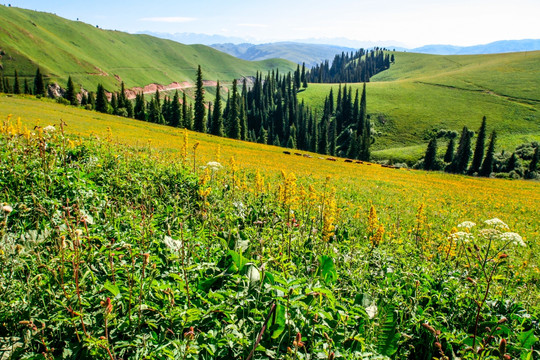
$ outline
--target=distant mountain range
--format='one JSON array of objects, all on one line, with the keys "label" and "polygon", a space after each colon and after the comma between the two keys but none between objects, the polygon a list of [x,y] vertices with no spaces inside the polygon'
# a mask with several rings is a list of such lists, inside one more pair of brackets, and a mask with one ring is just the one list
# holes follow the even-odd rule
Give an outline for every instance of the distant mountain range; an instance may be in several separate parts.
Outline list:
[{"label": "distant mountain range", "polygon": [[312,44],[289,42],[278,42],[274,43],[256,45],[245,43],[236,45],[231,43],[223,44],[214,44],[210,46],[218,50],[242,59],[253,61],[274,58],[286,59],[299,64],[305,63],[309,69],[327,59],[332,60],[337,53],[348,52],[359,50],[357,48],[353,48],[330,45]]},{"label": "distant mountain range", "polygon": [[156,33],[147,31],[142,33],[187,44],[201,44],[208,45],[216,49],[244,60],[264,60],[274,58],[285,59],[300,64],[305,61],[307,67],[311,67],[327,59],[332,60],[337,53],[354,51],[363,48],[383,47],[392,50],[439,55],[469,55],[503,53],[540,50],[540,39],[506,40],[498,41],[486,44],[470,46],[440,45],[427,45],[413,49],[407,48],[398,42],[386,41],[377,42],[359,41],[344,38],[302,39],[297,41],[257,44],[255,39],[190,33]]},{"label": "distant mountain range", "polygon": [[449,45],[428,45],[410,50],[412,52],[440,55],[470,55],[485,54],[504,53],[540,50],[540,39],[525,39],[523,40],[503,40],[481,45],[468,46],[464,47]]}]

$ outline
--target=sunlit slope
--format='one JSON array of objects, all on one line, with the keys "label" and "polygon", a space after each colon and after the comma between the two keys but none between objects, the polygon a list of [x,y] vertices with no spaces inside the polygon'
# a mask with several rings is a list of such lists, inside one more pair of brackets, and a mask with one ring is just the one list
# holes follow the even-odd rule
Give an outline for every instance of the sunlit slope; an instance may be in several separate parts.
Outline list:
[{"label": "sunlit slope", "polygon": [[[324,183],[329,176],[331,186],[336,188],[345,211],[349,203],[368,212],[370,202],[383,210],[387,214],[399,216],[391,221],[398,221],[402,217],[412,217],[420,203],[425,203],[431,216],[442,216],[456,223],[469,219],[484,219],[501,216],[513,227],[532,238],[538,238],[540,229],[535,215],[540,211],[540,183],[529,181],[514,181],[466,177],[434,172],[413,171],[385,168],[375,164],[357,164],[338,161],[328,161],[314,153],[311,158],[283,154],[283,148],[221,138],[202,133],[188,132],[190,155],[193,144],[199,142],[196,153],[197,168],[209,161],[219,161],[225,164],[234,156],[239,167],[253,170],[258,169],[271,179],[279,176],[281,170],[294,172],[301,182],[313,182]],[[0,119],[5,120],[9,114],[13,114],[13,122],[20,115],[22,123],[34,127],[38,118],[40,125],[58,124],[62,118],[67,124],[66,131],[72,134],[107,136],[109,126],[113,140],[130,145],[136,145],[169,151],[171,161],[180,161],[184,140],[184,130],[123,118],[56,104],[52,101],[38,100],[31,98],[0,96]]]},{"label": "sunlit slope", "polygon": [[[527,141],[540,140],[540,51],[527,53],[463,56],[442,56],[406,53],[395,53],[396,62],[390,69],[375,76],[367,86],[367,106],[376,134],[375,150],[387,149],[381,158],[390,158],[410,160],[424,151],[428,132],[433,129],[459,130],[465,125],[476,132],[483,116],[487,116],[489,129],[496,129],[499,135],[498,147],[511,150],[517,145]],[[331,85],[336,95],[338,85],[322,84],[310,84],[307,90],[301,93],[299,97],[320,110]],[[361,89],[361,84],[352,84],[353,89]],[[375,152],[375,156],[382,155]]]},{"label": "sunlit slope", "polygon": [[94,89],[100,81],[109,89],[117,88],[122,80],[130,87],[155,83],[166,84],[194,79],[197,66],[201,65],[206,80],[230,80],[246,75],[253,75],[258,71],[266,71],[277,68],[285,72],[297,67],[286,60],[268,60],[257,62],[244,61],[206,46],[200,45],[184,45],[173,41],[160,39],[146,35],[134,35],[122,32],[103,30],[81,22],[67,20],[52,14],[11,7],[0,6],[0,47],[5,54],[0,61],[3,65],[5,74],[12,76],[14,69],[18,70],[20,76],[34,76],[37,64],[54,81],[65,82],[70,74],[75,82]]}]

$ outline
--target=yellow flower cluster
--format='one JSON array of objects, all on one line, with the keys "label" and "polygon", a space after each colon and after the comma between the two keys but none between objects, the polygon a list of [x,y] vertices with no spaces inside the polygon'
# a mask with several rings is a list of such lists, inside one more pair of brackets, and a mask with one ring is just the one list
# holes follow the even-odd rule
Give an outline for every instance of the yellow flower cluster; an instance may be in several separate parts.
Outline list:
[{"label": "yellow flower cluster", "polygon": [[323,214],[322,239],[325,242],[329,241],[334,235],[335,227],[337,212],[337,207],[335,197],[335,189],[333,188],[329,196],[325,198],[323,210]]},{"label": "yellow flower cluster", "polygon": [[280,203],[285,207],[291,207],[295,203],[296,199],[296,194],[297,186],[296,182],[297,180],[296,176],[292,173],[286,174],[283,170],[281,173],[283,178],[283,182],[279,186],[278,191],[278,198]]},{"label": "yellow flower cluster", "polygon": [[373,247],[378,246],[382,242],[385,231],[382,223],[379,223],[376,210],[373,204],[372,204],[369,211],[368,220],[368,229],[369,239]]}]

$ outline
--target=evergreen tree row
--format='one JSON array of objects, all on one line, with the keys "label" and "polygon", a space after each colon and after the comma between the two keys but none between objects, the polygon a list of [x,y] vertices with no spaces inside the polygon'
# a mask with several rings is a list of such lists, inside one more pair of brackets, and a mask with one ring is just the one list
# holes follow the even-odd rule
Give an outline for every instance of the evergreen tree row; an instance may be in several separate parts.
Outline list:
[{"label": "evergreen tree row", "polygon": [[394,54],[385,53],[382,49],[375,48],[375,49],[368,51],[361,49],[355,52],[348,53],[344,52],[335,56],[331,63],[327,60],[316,66],[306,73],[306,78],[307,82],[316,83],[348,83],[369,82],[371,77],[389,68],[391,64],[395,62]]},{"label": "evergreen tree row", "polygon": [[[495,149],[497,136],[496,131],[492,130],[486,150],[487,121],[484,115],[479,129],[473,153],[472,146],[472,139],[475,133],[464,126],[459,138],[457,150],[455,150],[456,143],[453,136],[449,141],[443,159],[439,159],[437,155],[437,137],[433,137],[428,144],[424,158],[420,161],[418,165],[425,170],[443,170],[450,173],[475,175],[485,177],[489,177],[496,173],[506,173],[509,177],[533,179],[538,178],[539,146],[537,143],[525,144],[521,145],[511,156],[505,156],[504,150],[500,155],[495,154]],[[530,160],[529,165],[525,170],[520,163],[523,160]]]},{"label": "evergreen tree row", "polygon": [[21,80],[17,71],[15,70],[11,82],[9,77],[4,74],[0,74],[0,93],[13,94],[23,94],[41,96],[46,96],[46,89],[43,78],[39,68],[37,70],[32,84],[26,76]]}]

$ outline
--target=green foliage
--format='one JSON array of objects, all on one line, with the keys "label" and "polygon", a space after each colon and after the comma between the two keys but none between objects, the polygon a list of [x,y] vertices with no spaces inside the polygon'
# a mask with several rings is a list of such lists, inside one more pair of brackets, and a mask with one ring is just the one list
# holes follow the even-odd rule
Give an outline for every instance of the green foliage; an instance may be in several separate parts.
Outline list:
[{"label": "green foliage", "polygon": [[199,65],[198,67],[196,80],[195,101],[194,130],[200,132],[206,132],[204,95],[203,82],[201,66]]}]

